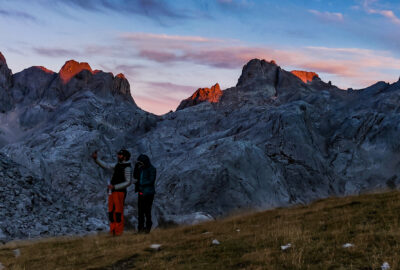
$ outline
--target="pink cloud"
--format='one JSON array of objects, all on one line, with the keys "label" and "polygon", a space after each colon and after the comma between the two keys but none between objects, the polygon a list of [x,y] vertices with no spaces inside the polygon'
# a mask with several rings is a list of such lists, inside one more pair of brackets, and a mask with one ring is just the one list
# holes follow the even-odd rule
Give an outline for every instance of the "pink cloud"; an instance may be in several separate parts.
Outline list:
[{"label": "pink cloud", "polygon": [[146,41],[156,41],[154,40],[163,41],[171,41],[199,43],[218,42],[222,40],[217,39],[207,38],[199,36],[185,36],[171,35],[163,34],[141,33],[125,33],[120,35],[121,38],[126,40],[141,41],[139,40]]},{"label": "pink cloud", "polygon": [[315,61],[308,63],[307,63],[300,65],[304,69],[322,73],[334,74],[340,76],[349,77],[353,77],[357,75],[357,70],[355,70],[350,66],[348,61],[344,62],[343,61],[327,60],[329,61],[326,60],[322,61]]},{"label": "pink cloud", "polygon": [[310,13],[314,15],[319,19],[326,22],[342,22],[344,21],[344,17],[342,13],[325,12],[321,12],[316,10],[309,10]]},{"label": "pink cloud", "polygon": [[179,61],[180,59],[180,57],[176,55],[177,54],[171,52],[167,52],[155,50],[143,50],[139,52],[139,56],[147,59],[162,63],[172,62]]},{"label": "pink cloud", "polygon": [[187,85],[176,84],[168,82],[145,82],[148,86],[152,88],[152,91],[160,92],[158,91],[161,90],[165,93],[167,93],[171,92],[171,90],[175,93],[181,93],[187,95],[189,95],[193,93],[199,87]]},{"label": "pink cloud", "polygon": [[396,24],[400,24],[400,18],[399,18],[395,15],[393,11],[389,10],[372,10],[379,14],[389,19],[394,23]]},{"label": "pink cloud", "polygon": [[59,48],[49,48],[39,47],[37,48],[33,48],[34,51],[38,54],[43,56],[52,57],[66,57],[70,58],[72,56],[78,56],[82,54],[79,51],[67,49]]},{"label": "pink cloud", "polygon": [[193,62],[198,64],[209,65],[215,67],[232,69],[239,68],[245,64],[248,61],[254,58],[266,56],[269,54],[267,49],[257,48],[235,47],[222,47],[224,48],[206,49],[199,51],[187,51],[182,58],[184,60]]},{"label": "pink cloud", "polygon": [[367,13],[372,14],[377,14],[381,15],[386,18],[390,20],[392,23],[400,25],[400,18],[396,16],[392,10],[388,10],[376,9],[370,7],[371,4],[378,1],[374,0],[364,0],[363,5]]}]

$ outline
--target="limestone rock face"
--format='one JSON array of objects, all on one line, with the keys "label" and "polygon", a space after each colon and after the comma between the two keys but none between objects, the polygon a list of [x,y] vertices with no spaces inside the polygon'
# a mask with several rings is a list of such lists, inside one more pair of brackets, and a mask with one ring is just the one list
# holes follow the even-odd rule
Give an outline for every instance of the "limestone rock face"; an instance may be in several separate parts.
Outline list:
[{"label": "limestone rock face", "polygon": [[117,74],[113,79],[113,82],[112,93],[117,96],[120,96],[123,100],[127,100],[135,104],[135,103],[130,93],[130,85],[124,74],[120,73],[121,74]]},{"label": "limestone rock face", "polygon": [[12,74],[10,69],[8,68],[6,60],[0,51],[0,88],[6,89],[10,87],[11,85],[11,78]]},{"label": "limestone rock face", "polygon": [[211,103],[218,103],[222,95],[222,92],[218,83],[216,84],[210,88],[199,88],[192,96],[187,99],[183,100],[178,107],[177,110],[179,110],[183,109],[187,107],[193,106],[203,102],[207,101]]},{"label": "limestone rock face", "polygon": [[57,74],[49,70],[44,67],[35,66],[24,70],[14,75],[14,85],[12,93],[13,98],[16,103],[30,104],[34,103],[43,98],[45,92],[48,88],[51,82],[56,78]]},{"label": "limestone rock face", "polygon": [[305,83],[307,83],[313,81],[315,79],[319,79],[319,77],[317,73],[313,72],[303,71],[298,70],[294,70],[290,72],[300,79]]},{"label": "limestone rock face", "polygon": [[275,62],[266,62],[265,60],[253,59],[247,63],[244,67],[241,75],[236,86],[238,88],[244,89],[247,91],[255,91],[260,90],[266,92],[267,96],[274,96],[276,93],[276,87],[279,81],[279,77],[280,67],[277,66]]}]

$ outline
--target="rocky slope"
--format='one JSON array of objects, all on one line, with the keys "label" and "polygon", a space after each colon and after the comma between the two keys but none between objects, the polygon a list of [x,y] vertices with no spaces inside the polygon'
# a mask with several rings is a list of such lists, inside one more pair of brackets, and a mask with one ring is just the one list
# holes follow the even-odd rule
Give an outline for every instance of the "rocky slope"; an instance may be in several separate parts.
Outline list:
[{"label": "rocky slope", "polygon": [[[0,88],[0,95],[12,105],[0,114],[0,135],[1,151],[45,181],[53,188],[68,198],[85,206],[89,218],[101,220],[106,227],[104,183],[110,175],[94,165],[89,156],[91,151],[99,149],[101,157],[107,161],[115,161],[115,151],[122,147],[128,148],[135,157],[141,153],[149,154],[158,171],[154,216],[159,225],[174,223],[191,223],[223,215],[241,208],[267,208],[305,202],[333,195],[355,194],[366,190],[396,188],[399,184],[400,142],[396,139],[400,126],[400,82],[389,84],[381,82],[362,90],[344,91],[315,77],[306,83],[293,73],[285,71],[274,62],[254,59],[246,63],[236,86],[221,91],[217,85],[210,89],[199,89],[187,100],[182,102],[178,110],[159,117],[145,112],[138,108],[130,95],[129,84],[123,76],[93,70],[85,64],[69,61],[57,74],[36,66],[10,76],[1,75],[0,81],[7,81],[6,87]],[[136,197],[130,189],[127,200],[127,219],[132,226],[136,221]],[[61,75],[68,66],[72,66],[68,81]],[[16,233],[6,231],[6,237],[16,237]],[[4,63],[1,70],[8,70]]]},{"label": "rocky slope", "polygon": [[102,221],[95,218],[91,218],[89,213],[79,202],[75,202],[70,199],[62,192],[56,190],[47,182],[43,178],[38,178],[29,170],[8,159],[5,155],[0,154],[0,214],[1,218],[0,223],[0,242],[9,240],[11,235],[14,238],[22,238],[35,237],[41,235],[61,235],[73,233],[86,233],[89,231],[104,230],[105,226]]}]

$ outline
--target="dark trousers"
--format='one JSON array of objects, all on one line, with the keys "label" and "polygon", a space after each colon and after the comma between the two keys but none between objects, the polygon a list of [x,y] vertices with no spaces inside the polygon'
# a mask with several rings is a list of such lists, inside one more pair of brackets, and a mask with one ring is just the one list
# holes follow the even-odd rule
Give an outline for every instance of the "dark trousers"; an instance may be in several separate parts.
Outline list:
[{"label": "dark trousers", "polygon": [[[152,226],[151,213],[152,206],[154,198],[154,195],[144,195],[139,193],[138,200],[138,231],[143,231],[150,232]],[[146,224],[145,228],[144,224]]]}]

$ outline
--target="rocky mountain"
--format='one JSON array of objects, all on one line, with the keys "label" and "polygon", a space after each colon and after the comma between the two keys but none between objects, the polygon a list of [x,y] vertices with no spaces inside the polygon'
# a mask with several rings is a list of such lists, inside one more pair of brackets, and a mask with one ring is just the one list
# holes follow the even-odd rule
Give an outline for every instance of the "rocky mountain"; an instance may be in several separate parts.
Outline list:
[{"label": "rocky mountain", "polygon": [[[0,115],[0,146],[7,159],[24,169],[24,173],[42,181],[37,181],[37,186],[45,183],[58,192],[58,197],[70,200],[85,207],[85,219],[95,221],[96,227],[107,227],[105,182],[111,176],[94,165],[89,154],[97,148],[102,159],[110,162],[116,160],[115,152],[125,146],[136,158],[141,152],[149,155],[158,172],[154,216],[159,225],[175,223],[191,223],[221,216],[239,209],[261,209],[307,202],[324,197],[359,193],[369,190],[396,188],[399,184],[400,143],[397,137],[400,126],[400,82],[390,84],[379,82],[365,89],[344,91],[310,73],[295,74],[284,70],[273,61],[253,59],[246,64],[236,86],[223,90],[216,85],[210,89],[199,89],[189,98],[181,103],[178,110],[161,116],[152,115],[138,108],[130,95],[129,82],[121,75],[116,76],[100,71],[92,71],[89,65],[70,61],[57,74],[36,66],[7,77],[2,73],[0,81],[7,81],[6,87],[0,88],[0,96],[10,104]],[[129,188],[127,200],[127,219],[130,226],[136,223],[136,194]],[[5,225],[0,224],[0,228],[8,239],[18,237],[18,232],[5,230]],[[18,182],[18,177],[11,177],[10,181]],[[1,70],[9,70],[4,63]],[[35,234],[46,233],[36,229]],[[4,217],[2,210],[0,220]]]},{"label": "rocky mountain", "polygon": [[[63,233],[74,233],[84,228],[89,231],[98,228],[107,228],[107,221],[103,217],[105,209],[106,192],[105,190],[106,176],[91,160],[90,153],[98,148],[108,161],[115,158],[115,152],[123,146],[129,133],[141,133],[151,127],[156,117],[139,109],[131,97],[129,83],[123,75],[114,76],[110,73],[91,70],[90,66],[73,61],[67,61],[58,74],[41,67],[32,67],[11,75],[8,88],[0,88],[0,94],[7,93],[9,107],[1,107],[5,112],[0,114],[0,149],[10,160],[24,168],[25,177],[32,177],[44,181],[34,181],[34,185],[47,185],[50,191],[55,191],[63,207],[69,209],[75,205],[85,206],[85,219],[94,224],[86,226],[77,224],[75,229],[67,226]],[[8,238],[59,233],[55,230],[41,231],[42,227],[29,226],[26,232],[14,231],[4,223],[0,228],[5,231]],[[28,224],[32,220],[20,215],[22,223]],[[1,211],[0,220],[5,219],[6,212]],[[20,178],[10,178],[17,183]],[[6,206],[6,201],[0,203]],[[7,185],[7,181],[2,184]]]}]

